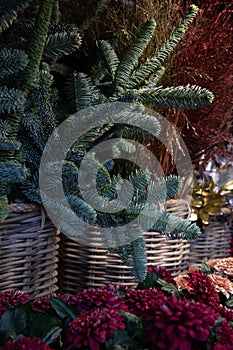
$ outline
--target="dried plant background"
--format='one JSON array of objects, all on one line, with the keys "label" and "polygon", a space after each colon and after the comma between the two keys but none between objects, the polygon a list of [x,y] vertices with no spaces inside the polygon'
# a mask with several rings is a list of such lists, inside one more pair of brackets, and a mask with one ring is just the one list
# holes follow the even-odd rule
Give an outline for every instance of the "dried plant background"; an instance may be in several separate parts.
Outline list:
[{"label": "dried plant background", "polygon": [[[191,24],[190,29],[176,58],[172,67],[173,75],[173,81],[178,85],[187,83],[198,84],[211,90],[215,96],[215,102],[209,106],[196,111],[187,111],[183,116],[185,124],[182,135],[189,149],[193,162],[198,164],[202,158],[203,164],[218,154],[224,157],[226,162],[233,161],[232,146],[233,141],[232,136],[232,120],[233,122],[232,108],[233,84],[232,86],[233,70],[233,62],[232,58],[233,54],[231,37],[233,29],[232,19],[233,5],[231,1],[225,0],[220,1],[212,0],[201,1],[197,0],[196,3],[201,10],[195,21]],[[188,0],[182,8],[182,12],[190,2]]]},{"label": "dried plant background", "polygon": [[182,0],[134,0],[88,0],[84,2],[73,0],[68,1],[62,0],[60,3],[60,9],[64,20],[77,23],[83,31],[83,39],[82,54],[85,58],[83,69],[89,69],[95,61],[96,40],[108,40],[111,44],[115,46],[119,55],[123,53],[138,27],[144,23],[149,19],[153,17],[157,23],[156,32],[148,49],[145,53],[146,57],[155,49],[155,45],[160,46],[164,39],[169,36],[178,23],[180,18],[177,14],[182,3]]},{"label": "dried plant background", "polygon": [[[60,9],[65,21],[75,22],[83,31],[83,42],[82,49],[69,65],[78,65],[83,72],[89,73],[97,59],[96,41],[102,39],[108,40],[115,48],[120,57],[138,27],[148,19],[154,17],[157,23],[157,29],[151,42],[144,54],[143,59],[149,56],[170,34],[186,11],[189,5],[193,3],[199,6],[200,12],[195,21],[191,26],[185,38],[167,60],[165,65],[166,71],[161,80],[161,85],[165,86],[195,84],[207,88],[215,94],[215,102],[209,106],[195,111],[186,112],[174,110],[159,111],[180,130],[190,153],[193,162],[199,167],[201,159],[204,164],[218,153],[228,160],[232,157],[230,146],[232,142],[232,80],[233,70],[231,36],[232,38],[232,3],[227,0],[184,1],[180,0],[99,0],[90,0],[83,2],[61,0]],[[148,148],[156,155],[164,171],[167,175],[175,172],[175,166],[172,162],[171,156],[158,141],[154,140],[147,144]]]}]

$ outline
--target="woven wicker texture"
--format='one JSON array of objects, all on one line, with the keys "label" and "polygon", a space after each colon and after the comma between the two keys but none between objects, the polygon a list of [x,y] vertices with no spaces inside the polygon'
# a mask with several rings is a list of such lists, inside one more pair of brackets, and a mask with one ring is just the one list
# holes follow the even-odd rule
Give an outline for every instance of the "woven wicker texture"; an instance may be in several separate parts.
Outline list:
[{"label": "woven wicker texture", "polygon": [[202,230],[203,232],[201,236],[195,241],[190,243],[190,265],[201,265],[201,263],[206,261],[210,259],[222,258],[226,258],[230,256],[230,249],[231,231],[229,225],[225,222],[219,221],[212,219],[207,227]]},{"label": "woven wicker texture", "polygon": [[[131,287],[135,287],[137,283],[134,278],[130,275],[128,267],[123,265],[118,255],[110,253],[106,250],[101,248],[101,243],[91,246],[84,246],[72,240],[61,234],[61,242],[59,250],[59,292],[73,294],[81,289],[91,287],[95,288],[103,286],[109,283],[118,283],[125,286]],[[160,265],[166,267],[175,276],[179,275],[186,271],[188,267],[189,251],[189,244],[186,240],[180,239],[172,240],[155,232],[145,232],[145,236],[148,258],[148,264],[153,265]],[[187,202],[182,200],[173,200],[168,202],[167,210],[172,214],[187,218],[190,212],[190,208]],[[92,235],[94,242],[98,236],[98,231],[93,228]]]},{"label": "woven wicker texture", "polygon": [[11,205],[9,208],[9,214],[5,221],[0,224],[0,290],[19,289],[29,294],[31,299],[42,296],[45,296],[57,290],[57,286],[58,248],[59,238],[56,230],[46,215],[43,209],[37,206],[25,205]]},{"label": "woven wicker texture", "polygon": [[[148,265],[159,265],[164,267],[170,271],[174,277],[183,273],[187,270],[189,262],[189,243],[187,240],[179,239],[174,239],[172,240],[156,232],[145,232],[143,233],[146,243]],[[137,284],[134,278],[130,275],[128,267],[122,265],[122,263],[117,254],[108,254],[108,265],[106,271],[105,271],[107,279],[110,283],[119,283],[131,287],[135,287]],[[171,200],[167,202],[167,210],[173,215],[185,218],[190,215],[190,207],[187,201],[180,199],[182,200]]]}]

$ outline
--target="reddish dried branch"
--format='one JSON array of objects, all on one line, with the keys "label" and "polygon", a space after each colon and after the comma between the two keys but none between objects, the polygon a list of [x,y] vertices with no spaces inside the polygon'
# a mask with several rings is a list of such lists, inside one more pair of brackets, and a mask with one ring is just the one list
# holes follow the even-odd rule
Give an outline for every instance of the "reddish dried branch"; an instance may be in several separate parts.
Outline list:
[{"label": "reddish dried branch", "polygon": [[[200,85],[209,89],[215,94],[215,100],[213,104],[200,110],[185,112],[191,127],[183,129],[183,136],[191,155],[193,161],[199,162],[201,154],[204,154],[206,161],[213,156],[216,152],[225,156],[232,157],[228,151],[229,147],[229,143],[232,143],[232,113],[231,115],[233,101],[232,97],[233,87],[232,83],[233,73],[232,48],[231,37],[232,39],[232,5],[227,1],[208,0],[201,4],[199,0],[197,3],[201,9],[200,13],[187,35],[183,46],[176,58],[173,67],[174,75],[173,80],[176,85],[184,85],[188,83]],[[180,8],[181,12],[186,10],[184,8]]]}]

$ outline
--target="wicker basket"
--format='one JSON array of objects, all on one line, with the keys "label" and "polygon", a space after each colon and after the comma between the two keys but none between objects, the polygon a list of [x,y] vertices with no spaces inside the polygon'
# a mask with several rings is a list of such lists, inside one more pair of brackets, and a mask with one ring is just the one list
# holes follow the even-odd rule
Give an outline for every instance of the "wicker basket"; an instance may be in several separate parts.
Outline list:
[{"label": "wicker basket", "polygon": [[229,225],[225,222],[212,218],[208,226],[202,230],[203,232],[201,236],[195,241],[190,243],[190,265],[201,265],[201,263],[211,259],[222,258],[226,258],[230,256],[230,252],[231,232]]},{"label": "wicker basket", "polygon": [[[109,283],[115,283],[134,288],[137,284],[136,280],[129,274],[129,267],[122,265],[122,262],[117,254],[113,254],[102,248],[100,243],[95,246],[85,246],[71,240],[61,233],[61,242],[59,252],[59,292],[73,294],[79,290],[91,287],[95,288],[103,286]],[[188,267],[189,257],[189,244],[186,240],[180,239],[172,240],[156,232],[144,232],[148,257],[148,264],[153,265],[160,265],[165,267],[175,276],[179,275],[186,271]],[[174,215],[185,217],[189,216],[190,210],[189,206],[186,201],[181,200],[177,201],[169,201],[168,206],[168,210]],[[92,235],[93,239],[97,240],[98,235],[98,231],[93,228]]]},{"label": "wicker basket", "polygon": [[95,246],[80,244],[68,238],[63,234],[61,232],[61,240],[59,250],[59,268],[58,283],[60,292],[64,293],[73,294],[78,290],[81,290],[90,287],[100,287],[106,284],[106,269],[108,262],[108,251],[101,248],[101,243],[97,244],[99,233],[97,229],[93,228],[92,232],[88,234],[96,242]]},{"label": "wicker basket", "polygon": [[5,221],[0,224],[0,290],[19,289],[29,294],[31,299],[38,297],[45,296],[57,290],[58,244],[59,240],[58,233],[45,213],[42,207],[29,205],[18,205],[14,204],[9,206],[9,214]]}]

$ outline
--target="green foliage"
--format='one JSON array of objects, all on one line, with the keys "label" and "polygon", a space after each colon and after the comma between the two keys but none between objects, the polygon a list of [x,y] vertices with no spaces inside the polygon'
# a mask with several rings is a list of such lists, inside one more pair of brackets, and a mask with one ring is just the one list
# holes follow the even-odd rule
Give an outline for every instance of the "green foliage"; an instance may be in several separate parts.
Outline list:
[{"label": "green foliage", "polygon": [[73,104],[75,107],[75,111],[78,111],[82,109],[98,103],[100,98],[99,99],[100,92],[98,88],[93,84],[91,80],[86,74],[74,72],[71,76],[67,79],[65,87],[65,91],[68,98]]},{"label": "green foliage", "polygon": [[127,83],[133,71],[137,66],[139,62],[140,57],[141,57],[143,52],[149,43],[151,39],[155,29],[156,25],[154,18],[145,23],[141,31],[131,43],[129,46],[120,63],[117,70],[115,80],[116,78],[116,86],[119,86],[127,88]]},{"label": "green foliage", "polygon": [[[144,280],[147,269],[147,257],[145,243],[142,235],[140,226],[145,230],[152,230],[166,235],[171,238],[179,238],[194,239],[200,235],[200,229],[195,225],[191,224],[188,220],[172,216],[167,212],[160,209],[167,199],[174,198],[178,195],[182,187],[182,180],[175,176],[170,176],[165,179],[158,179],[157,182],[152,182],[150,178],[150,174],[144,171],[136,169],[134,172],[129,174],[128,178],[133,188],[133,196],[129,186],[123,188],[123,179],[119,173],[117,176],[111,176],[106,168],[102,165],[102,170],[97,177],[97,185],[92,183],[87,180],[88,187],[85,192],[85,200],[93,206],[86,208],[87,202],[80,201],[81,207],[77,207],[77,195],[80,196],[79,189],[76,185],[74,191],[74,195],[67,197],[69,203],[76,214],[85,222],[93,216],[93,222],[106,229],[104,237],[107,247],[119,247],[109,250],[118,254],[126,265],[130,267],[130,270],[137,280]],[[67,234],[74,238],[78,238],[79,233],[74,231],[72,225],[71,212],[61,205],[52,203],[58,212],[62,212],[63,221],[67,222],[66,229]],[[111,201],[118,199],[118,193],[124,193],[122,200],[114,206],[119,209],[117,213],[104,213],[101,208],[111,205]],[[87,168],[90,173],[95,167],[93,162],[96,162],[95,158],[88,158]],[[137,224],[141,225],[134,228],[131,226],[127,229],[126,224],[130,222],[135,219]],[[88,179],[88,174],[80,174],[77,169],[78,175]],[[96,196],[96,187],[101,197]],[[56,190],[56,185],[54,182],[54,190]],[[68,180],[66,185],[69,187]],[[72,190],[70,187],[68,193]]]},{"label": "green foliage", "polygon": [[106,65],[110,72],[113,80],[114,78],[120,62],[118,57],[111,45],[106,41],[104,40],[99,40],[101,41],[97,42],[97,46],[98,46],[102,55],[102,57],[105,61]]},{"label": "green foliage", "polygon": [[4,120],[0,120],[0,137],[2,138],[6,137],[10,133],[12,129],[8,121]]},{"label": "green foliage", "polygon": [[11,183],[22,182],[25,178],[27,173],[25,168],[21,164],[16,161],[8,161],[4,162],[0,162],[0,183]]},{"label": "green foliage", "polygon": [[82,24],[80,28],[80,31],[83,32],[87,30],[98,20],[98,16],[104,11],[110,2],[112,0],[99,0],[97,6],[95,6],[94,10],[91,16],[86,19]]},{"label": "green foliage", "polygon": [[172,87],[164,88],[160,87],[152,88],[144,88],[137,90],[132,90],[124,95],[123,96],[122,100],[126,99],[132,101],[146,103],[155,106],[155,107],[160,106],[164,108],[192,109],[195,109],[203,107],[209,103],[213,102],[214,97],[212,93],[206,89],[195,85],[192,86],[189,85],[185,86]]},{"label": "green foliage", "polygon": [[[136,35],[123,56],[119,58],[110,44],[102,40],[98,44],[101,54],[101,60],[89,76],[85,74],[60,65],[61,58],[74,52],[79,48],[81,42],[78,29],[72,25],[62,25],[58,20],[57,0],[40,0],[37,15],[25,27],[25,33],[22,32],[22,40],[11,47],[19,47],[25,50],[1,46],[0,55],[1,80],[0,93],[1,104],[0,111],[0,177],[1,219],[6,216],[7,195],[11,199],[28,200],[42,204],[39,189],[39,172],[40,160],[47,140],[58,124],[69,115],[91,106],[105,102],[126,101],[158,107],[198,108],[213,101],[213,95],[207,90],[194,86],[162,88],[156,86],[165,70],[161,65],[183,37],[197,10],[196,6],[191,7],[190,12],[160,49],[145,62],[142,62],[142,56],[150,43],[155,30],[155,21],[150,19]],[[135,154],[135,147],[129,139],[144,143],[149,133],[139,126],[146,123],[155,129],[155,134],[159,136],[161,128],[160,123],[156,116],[147,114],[143,106],[135,112],[125,115],[126,121],[130,120],[132,125],[137,124],[138,129],[122,123],[109,123],[100,127],[91,128],[76,141],[68,153],[63,168],[63,184],[67,202],[57,203],[52,196],[47,199],[48,208],[57,218],[62,217],[64,231],[74,238],[78,237],[75,223],[78,215],[82,223],[96,224],[107,229],[105,240],[120,256],[137,280],[141,281],[146,277],[147,263],[145,241],[139,229],[132,230],[125,228],[125,224],[137,219],[144,229],[152,229],[165,234],[172,238],[177,237],[192,239],[197,237],[200,232],[196,226],[181,218],[171,217],[167,211],[161,213],[158,209],[167,199],[176,197],[181,187],[181,180],[174,176],[152,182],[149,172],[139,170],[134,166],[125,165],[117,159],[102,165],[96,157],[86,157],[89,150],[98,143],[116,138],[120,139],[113,151],[114,158],[123,151],[128,154]],[[21,1],[19,7],[11,0],[8,7],[3,10],[9,14],[8,20],[3,23],[2,28],[6,28],[17,17],[17,13],[29,6],[27,2]],[[104,0],[99,2],[93,17],[84,24],[82,29],[86,31],[100,11],[104,10],[108,2]],[[77,181],[82,178],[86,179],[87,185],[84,201]],[[65,81],[56,86],[56,67],[60,68]],[[110,213],[100,210],[105,206],[111,207],[114,200],[119,212]],[[64,305],[57,305],[55,301],[51,301],[58,314],[65,317]],[[48,177],[56,173],[58,168],[55,163],[45,170]],[[97,184],[89,179],[97,166],[99,170],[96,179]],[[78,169],[85,156],[86,170],[82,172]],[[51,193],[56,193],[56,180],[49,185]],[[59,334],[59,326],[51,329],[49,334]],[[125,185],[124,178],[130,182],[131,186]],[[125,196],[119,200],[121,191]],[[101,67],[101,71],[97,73],[96,68]],[[53,16],[55,23],[50,22]],[[65,137],[70,137],[69,131]],[[12,17],[11,8],[15,15]]]},{"label": "green foliage", "polygon": [[41,0],[39,5],[39,9],[37,15],[34,25],[33,31],[28,44],[26,50],[29,60],[28,64],[25,71],[25,77],[28,84],[31,84],[36,79],[39,69],[48,33],[53,7],[56,0]]},{"label": "green foliage", "polygon": [[[76,26],[64,26],[59,23],[51,24],[51,13],[55,14],[58,9],[55,5],[55,0],[29,1],[16,1],[10,0],[2,2],[0,12],[0,20],[2,30],[7,29],[30,4],[31,13],[37,12],[36,18],[26,20],[22,15],[18,28],[20,32],[15,42],[11,41],[0,47],[0,77],[1,81],[0,92],[1,105],[0,110],[0,162],[1,166],[0,195],[8,195],[11,201],[22,200],[41,202],[38,184],[38,170],[42,153],[47,140],[58,123],[58,96],[57,91],[52,85],[54,81],[50,71],[50,66],[43,61],[46,60],[50,63],[65,55],[72,53],[81,44]],[[14,184],[21,183],[21,187]]]},{"label": "green foliage", "polygon": [[45,46],[43,53],[43,55],[46,61],[55,61],[64,56],[69,55],[76,51],[80,46],[81,42],[81,38],[79,34],[78,28],[76,26],[68,25],[60,25],[58,24],[50,29]]},{"label": "green foliage", "polygon": [[[160,178],[155,181],[148,181],[146,185],[148,185],[147,190],[150,195],[149,197],[146,197],[149,205],[164,204],[166,200],[167,201],[172,198],[176,198],[180,192],[183,186],[184,180],[179,177],[174,175],[170,175],[170,176],[164,178]],[[145,192],[145,188],[142,188],[142,196],[143,196]],[[141,195],[140,191],[137,195],[137,199]],[[138,173],[137,171],[136,174]]]},{"label": "green foliage", "polygon": [[[40,204],[42,204],[39,186],[38,173],[38,169],[37,172],[31,176],[28,176],[27,179],[25,179],[21,185],[21,190],[27,201],[34,202]],[[35,157],[35,161],[36,163],[39,159],[39,155],[36,159]]]},{"label": "green foliage", "polygon": [[[12,133],[12,128],[10,124],[7,120],[0,120],[0,153],[6,151],[10,150],[12,151],[19,150],[21,146],[21,143],[17,140],[8,136]],[[2,158],[0,154],[0,156],[0,161]]]},{"label": "green foliage", "polygon": [[169,55],[176,47],[177,45],[183,38],[188,28],[188,25],[193,21],[197,14],[199,10],[197,6],[193,5],[189,7],[189,12],[184,19],[181,20],[179,25],[173,32],[169,38],[165,41],[160,49],[156,50],[155,54],[151,56],[147,62],[141,64],[137,70],[135,71],[130,80],[129,85],[130,88],[134,88],[142,83],[161,66]]},{"label": "green foliage", "polygon": [[202,262],[201,269],[202,267],[202,272],[208,275],[213,273],[213,268],[204,262]]},{"label": "green foliage", "polygon": [[68,324],[68,322],[72,321],[74,318],[78,316],[78,312],[75,306],[71,305],[69,305],[64,301],[61,299],[54,297],[50,298],[49,299],[49,303],[52,307],[58,316],[64,321]]},{"label": "green foliage", "polygon": [[1,0],[0,5],[0,33],[4,30],[8,28],[17,18],[18,14],[22,13],[25,9],[29,7],[30,3],[30,0],[29,1],[25,0],[9,0],[7,1]]},{"label": "green foliage", "polygon": [[149,89],[155,87],[163,76],[165,72],[165,67],[162,66],[160,67],[154,72],[152,76],[148,82],[145,82],[144,86],[143,86],[146,90],[147,88]]},{"label": "green foliage", "polygon": [[140,281],[144,280],[147,272],[147,255],[146,250],[145,241],[143,237],[139,237],[139,238],[135,240],[130,244],[123,246],[119,247],[117,251],[120,256],[125,264],[125,265],[130,267],[132,275],[135,276],[136,279]]},{"label": "green foliage", "polygon": [[168,177],[160,179],[156,181],[156,186],[164,188],[165,185],[166,191],[166,200],[168,200],[172,198],[176,198],[177,196],[180,192],[184,183],[184,179],[182,179],[179,177],[172,175],[168,176]]},{"label": "green foliage", "polygon": [[135,350],[146,349],[146,344],[144,344],[144,338],[142,328],[142,319],[128,312],[122,311],[119,312],[124,316],[126,326],[126,330],[119,330],[114,333],[113,337],[112,337],[108,340],[105,341],[105,349],[108,350],[125,350],[123,349]]},{"label": "green foliage", "polygon": [[138,284],[136,289],[142,290],[140,289],[156,288],[161,289],[161,290],[170,294],[174,294],[178,296],[179,297],[181,297],[181,294],[177,288],[175,284],[168,282],[165,280],[159,277],[159,274],[154,270],[150,271],[152,272],[147,273],[146,278]]},{"label": "green foliage", "polygon": [[15,307],[8,310],[3,315],[0,320],[0,344],[3,345],[6,340],[15,340],[19,334],[25,336],[33,338],[38,337],[48,344],[53,343],[58,337],[62,330],[62,324],[59,318],[52,315],[51,316],[41,311],[33,311],[31,304],[27,303],[28,304],[20,304]]},{"label": "green foliage", "polygon": [[156,271],[153,270],[145,276],[147,277],[137,285],[137,289],[142,290],[140,289],[144,289],[158,287],[158,279],[159,279],[158,275]]},{"label": "green foliage", "polygon": [[225,303],[226,307],[230,308],[231,310],[233,307],[233,296],[232,296],[228,299],[227,300]]},{"label": "green foliage", "polygon": [[28,62],[27,56],[25,52],[23,50],[13,49],[2,48],[1,50],[0,48],[0,79],[2,79],[7,76],[17,73],[25,68]]},{"label": "green foliage", "polygon": [[72,195],[68,195],[67,198],[67,200],[69,204],[74,211],[81,219],[81,220],[90,224],[94,224],[96,221],[96,216],[97,216],[95,212],[91,206],[83,200],[82,199],[77,197],[77,196]]},{"label": "green foliage", "polygon": [[[93,70],[93,80],[83,74],[75,72],[67,81],[66,88],[67,95],[75,107],[75,112],[92,105],[91,96],[100,96],[100,90],[107,101],[116,101],[135,102],[157,107],[170,108],[196,108],[205,106],[213,101],[213,96],[208,90],[195,86],[164,87],[155,87],[164,72],[163,63],[184,36],[189,24],[195,17],[198,10],[196,6],[191,6],[188,15],[181,21],[179,26],[165,42],[163,46],[159,49],[145,62],[141,62],[142,54],[150,42],[155,29],[155,21],[152,19],[146,23],[130,44],[123,57],[119,59],[112,46],[107,42],[103,40],[97,43],[101,54],[102,64],[100,73]],[[133,173],[129,171],[128,176],[134,190],[134,194],[128,206],[123,210],[119,207],[119,214],[105,214],[97,211],[97,222],[103,227],[111,228],[105,237],[108,242],[117,241],[119,248],[115,250],[119,254],[126,265],[130,266],[132,274],[139,280],[143,280],[146,272],[146,251],[143,239],[138,237],[138,233],[131,237],[132,244],[128,241],[130,233],[124,231],[123,225],[139,216],[139,222],[143,227],[166,234],[172,238],[181,238],[194,239],[200,234],[200,230],[195,224],[194,226],[187,220],[171,216],[167,211],[160,213],[156,205],[163,204],[165,200],[176,197],[182,187],[181,180],[176,177],[171,177],[153,182],[149,180],[144,172],[137,171]],[[121,173],[116,172],[117,177],[113,178],[104,186],[104,182],[98,183],[98,188],[104,199],[110,201],[117,198],[118,191],[122,190],[122,180]],[[145,140],[146,134],[142,134],[142,130],[125,126],[114,125],[109,127],[110,131],[106,138],[115,136],[119,137],[128,136],[132,139],[136,140],[140,139]],[[135,115],[131,113],[130,118],[133,124],[140,121],[140,118],[148,118],[148,125],[154,124],[159,134],[160,130],[160,124],[156,117],[151,118],[143,113]],[[85,197],[96,207],[101,207],[101,201],[92,190],[91,185]],[[131,143],[122,140],[117,147],[129,153],[135,151]],[[124,188],[125,198],[130,195],[129,188]],[[148,192],[150,193],[149,204],[145,204]],[[99,89],[98,91],[91,80],[95,81]],[[97,142],[104,139],[96,137]],[[115,156],[119,150],[115,149]],[[93,138],[92,143],[96,144]]]},{"label": "green foliage", "polygon": [[170,294],[176,294],[177,296],[181,296],[181,295],[178,290],[176,286],[172,283],[170,283],[160,278],[158,278],[157,282],[160,287],[161,290]]},{"label": "green foliage", "polygon": [[167,212],[165,210],[160,217],[159,216],[157,220],[155,223],[152,228],[153,231],[159,232],[167,235],[168,237],[173,238],[184,238],[190,240],[196,239],[200,236],[201,232],[200,228],[196,225],[191,223],[189,220],[178,217],[172,216]]},{"label": "green foliage", "polygon": [[[23,150],[38,149],[42,155],[45,144],[48,138],[54,129],[56,125],[56,123],[52,106],[52,99],[53,97],[51,91],[51,87],[53,80],[51,74],[46,70],[41,70],[36,81],[35,85],[28,94],[27,99],[24,110],[24,114],[21,120],[22,128],[20,132],[19,138],[23,144]],[[24,140],[27,140],[26,149],[25,148]],[[31,143],[33,147],[29,148],[29,143]]]},{"label": "green foliage", "polygon": [[6,113],[10,113],[20,109],[24,103],[26,101],[25,100],[23,92],[17,89],[13,88],[9,88],[6,86],[1,86],[0,89],[0,98],[1,102],[0,107],[0,112],[1,114]]},{"label": "green foliage", "polygon": [[8,213],[8,201],[7,196],[2,196],[1,193],[1,189],[0,191],[0,222],[4,220],[7,217]]},{"label": "green foliage", "polygon": [[154,55],[148,57],[145,62],[141,62],[143,53],[150,42],[154,32],[156,24],[153,19],[147,21],[136,36],[131,42],[123,57],[119,60],[114,50],[109,43],[101,40],[98,46],[101,52],[102,62],[102,77],[97,79],[97,85],[104,90],[104,87],[108,87],[107,94],[111,101],[118,100],[128,102],[137,102],[154,107],[188,109],[195,109],[210,104],[214,98],[213,94],[209,91],[198,86],[186,86],[170,87],[164,88],[160,86],[156,87],[165,70],[162,65],[184,36],[188,29],[188,25],[193,21],[198,11],[196,6],[192,4],[185,18],[181,20],[178,26],[160,48],[155,51]]},{"label": "green foliage", "polygon": [[6,151],[4,150],[9,151],[7,150],[14,151],[18,151],[20,149],[21,145],[21,143],[16,140],[12,139],[1,138],[0,136],[0,150],[2,151]]}]

